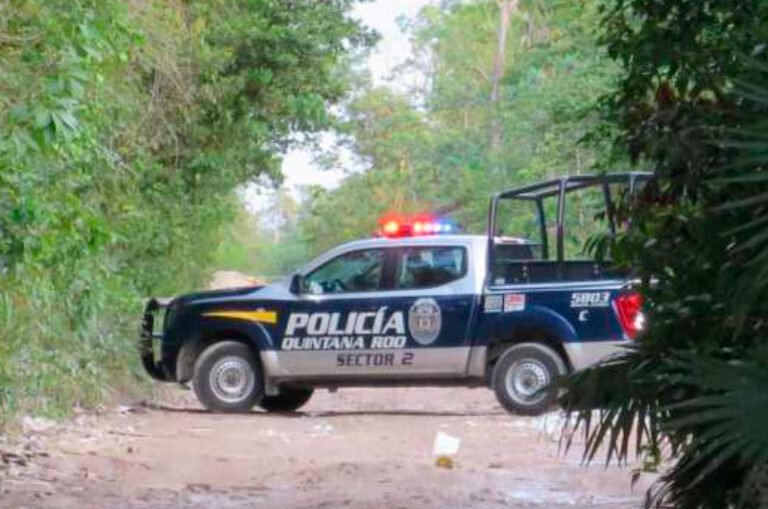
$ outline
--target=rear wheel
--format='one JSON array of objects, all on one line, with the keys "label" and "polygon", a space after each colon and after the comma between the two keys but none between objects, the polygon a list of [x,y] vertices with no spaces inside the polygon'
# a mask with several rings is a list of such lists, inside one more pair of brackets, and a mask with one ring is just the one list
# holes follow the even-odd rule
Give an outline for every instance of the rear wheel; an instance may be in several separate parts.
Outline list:
[{"label": "rear wheel", "polygon": [[566,370],[565,364],[557,352],[545,345],[537,343],[523,343],[509,347],[502,355],[494,367],[492,375],[492,387],[500,404],[510,412],[522,415],[539,415],[550,409],[556,401],[557,393],[550,385],[558,376],[565,374]]},{"label": "rear wheel", "polygon": [[314,391],[312,388],[282,388],[279,394],[274,396],[264,396],[259,404],[261,408],[269,412],[291,412],[297,410],[309,401]]},{"label": "rear wheel", "polygon": [[252,349],[247,345],[233,341],[222,341],[209,346],[198,358],[195,364],[193,383],[194,390],[198,399],[207,410],[219,412],[248,412],[263,394],[263,381],[260,367]]}]

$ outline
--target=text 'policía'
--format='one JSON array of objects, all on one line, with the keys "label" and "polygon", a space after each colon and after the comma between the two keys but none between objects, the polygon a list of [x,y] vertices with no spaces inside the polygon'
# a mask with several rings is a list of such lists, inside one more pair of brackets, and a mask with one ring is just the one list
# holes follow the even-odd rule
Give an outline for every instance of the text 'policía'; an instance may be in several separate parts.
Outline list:
[{"label": "text 'polic\u00eda'", "polygon": [[406,342],[405,321],[403,312],[399,311],[388,313],[385,305],[374,312],[361,312],[351,311],[345,314],[340,312],[292,313],[288,318],[282,345],[282,350],[392,349],[405,347]]}]

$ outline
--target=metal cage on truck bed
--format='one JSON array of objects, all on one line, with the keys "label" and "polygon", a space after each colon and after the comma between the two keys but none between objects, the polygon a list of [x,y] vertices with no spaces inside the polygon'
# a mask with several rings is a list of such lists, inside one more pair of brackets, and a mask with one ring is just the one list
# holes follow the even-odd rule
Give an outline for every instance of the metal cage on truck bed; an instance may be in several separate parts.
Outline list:
[{"label": "metal cage on truck bed", "polygon": [[[611,278],[607,264],[591,260],[566,260],[565,240],[567,232],[566,217],[569,196],[578,191],[591,190],[601,196],[603,216],[610,235],[615,235],[619,228],[616,222],[616,204],[620,194],[628,193],[631,197],[647,182],[652,178],[652,174],[644,172],[622,172],[599,175],[583,175],[563,177],[498,193],[491,198],[488,227],[489,248],[488,252],[489,286],[501,286],[511,284],[580,281]],[[539,241],[523,243],[509,242],[500,232],[500,206],[513,200],[531,204],[537,225]],[[551,256],[552,239],[555,245],[555,257]],[[556,219],[548,224],[548,212]]]}]

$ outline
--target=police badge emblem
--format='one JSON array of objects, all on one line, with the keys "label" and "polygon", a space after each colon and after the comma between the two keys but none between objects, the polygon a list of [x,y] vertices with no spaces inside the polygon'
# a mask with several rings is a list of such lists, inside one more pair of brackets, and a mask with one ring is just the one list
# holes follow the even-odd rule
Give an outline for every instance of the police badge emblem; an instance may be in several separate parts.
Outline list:
[{"label": "police badge emblem", "polygon": [[410,307],[408,318],[408,326],[414,340],[421,345],[428,345],[434,342],[438,337],[440,333],[442,324],[441,312],[440,308],[435,300],[431,298],[420,298]]}]

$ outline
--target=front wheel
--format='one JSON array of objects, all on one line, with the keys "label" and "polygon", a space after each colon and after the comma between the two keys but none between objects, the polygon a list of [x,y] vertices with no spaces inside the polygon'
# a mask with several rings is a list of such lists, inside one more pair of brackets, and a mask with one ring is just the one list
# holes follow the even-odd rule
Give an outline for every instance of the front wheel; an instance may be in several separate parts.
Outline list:
[{"label": "front wheel", "polygon": [[500,404],[507,410],[515,414],[535,416],[544,413],[554,405],[558,392],[549,386],[558,376],[565,374],[566,370],[565,365],[558,353],[545,345],[536,343],[523,343],[508,348],[502,355],[494,367],[492,375],[492,387]]},{"label": "front wheel", "polygon": [[248,412],[263,395],[263,382],[260,367],[252,349],[247,345],[233,341],[221,341],[210,346],[200,355],[195,364],[193,383],[195,394],[202,405],[209,411],[236,413]]},{"label": "front wheel", "polygon": [[312,388],[282,388],[277,396],[264,396],[259,404],[261,408],[269,412],[291,412],[297,410],[308,402],[314,392]]}]

